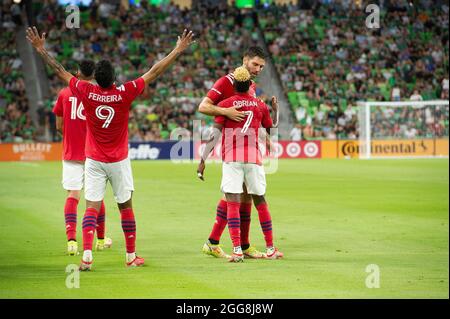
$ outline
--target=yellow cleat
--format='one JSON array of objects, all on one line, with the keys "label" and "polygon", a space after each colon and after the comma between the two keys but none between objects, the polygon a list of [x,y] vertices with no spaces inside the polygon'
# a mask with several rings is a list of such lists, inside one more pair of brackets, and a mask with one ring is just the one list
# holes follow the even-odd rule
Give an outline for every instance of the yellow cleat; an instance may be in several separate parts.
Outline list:
[{"label": "yellow cleat", "polygon": [[112,239],[107,237],[103,239],[97,239],[96,246],[96,250],[99,251],[103,250],[112,246]]},{"label": "yellow cleat", "polygon": [[72,240],[71,240],[67,242],[67,249],[68,255],[73,256],[78,254],[78,246],[76,241]]},{"label": "yellow cleat", "polygon": [[203,246],[202,250],[205,254],[213,256],[217,258],[227,258],[227,259],[231,258],[231,256],[226,254],[221,247],[221,245],[215,245],[211,244],[208,242],[206,242]]},{"label": "yellow cleat", "polygon": [[257,250],[254,246],[250,246],[248,249],[244,250],[243,251],[243,255],[244,253],[245,257],[256,259],[268,258],[266,257],[268,256],[264,253]]}]

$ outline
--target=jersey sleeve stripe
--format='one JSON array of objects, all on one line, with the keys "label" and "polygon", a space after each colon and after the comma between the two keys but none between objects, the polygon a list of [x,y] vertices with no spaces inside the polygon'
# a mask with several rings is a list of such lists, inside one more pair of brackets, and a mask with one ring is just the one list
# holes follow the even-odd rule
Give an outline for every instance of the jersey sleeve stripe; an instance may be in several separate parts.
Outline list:
[{"label": "jersey sleeve stripe", "polygon": [[226,76],[226,77],[230,82],[233,86],[234,82],[233,84],[233,78],[229,75]]},{"label": "jersey sleeve stripe", "polygon": [[210,89],[221,95],[222,93],[216,89],[214,88]]}]

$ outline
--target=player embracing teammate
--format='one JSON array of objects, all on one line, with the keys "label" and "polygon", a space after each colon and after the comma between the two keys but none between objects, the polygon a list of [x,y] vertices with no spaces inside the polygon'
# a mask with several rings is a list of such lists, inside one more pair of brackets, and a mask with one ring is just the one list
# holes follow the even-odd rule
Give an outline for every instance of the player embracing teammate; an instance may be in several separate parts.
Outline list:
[{"label": "player embracing teammate", "polygon": [[[222,101],[235,95],[234,78],[234,74],[230,73],[217,80],[206,96],[199,105],[199,112],[212,116],[224,116],[236,122],[241,122],[246,118],[246,114],[241,111],[241,106],[234,106],[229,108],[225,108],[217,105]],[[215,221],[211,232],[207,241],[203,246],[203,253],[220,258],[229,258],[230,256],[224,252],[219,244],[221,236],[227,224],[227,212],[228,208],[226,196],[225,196],[218,201]],[[239,210],[240,214],[241,244],[244,255],[249,258],[266,258],[265,253],[258,251],[255,247],[250,245],[249,235],[251,219],[252,197],[247,192],[244,184],[244,191],[241,197]],[[263,49],[256,46],[247,48],[243,56],[243,67],[249,71],[250,79],[248,93],[251,97],[256,97],[256,85],[253,80],[258,76],[265,66],[265,54]],[[275,97],[272,97],[272,101],[276,101]]]},{"label": "player embracing teammate", "polygon": [[[268,107],[265,103],[249,94],[249,90],[251,83],[251,75],[245,67],[238,67],[234,73],[234,86],[236,94],[220,102],[217,106],[225,108],[232,108],[238,106],[245,115],[245,121],[237,122],[222,116],[216,117],[213,133],[205,148],[198,171],[202,177],[205,166],[204,163],[217,142],[219,138],[218,130],[222,131],[222,156],[223,164],[221,190],[227,199],[227,219],[229,231],[233,245],[233,253],[228,260],[232,262],[241,262],[244,258],[241,235],[241,217],[240,213],[241,197],[244,191],[243,185],[245,184],[247,192],[252,198],[257,209],[261,227],[266,241],[266,252],[264,257],[270,259],[282,258],[283,254],[273,245],[272,219],[264,196],[266,191],[266,182],[264,169],[262,165],[262,154],[259,148],[259,134],[261,127],[269,129],[274,126]],[[278,113],[278,106],[275,99],[273,103],[274,113]]]}]

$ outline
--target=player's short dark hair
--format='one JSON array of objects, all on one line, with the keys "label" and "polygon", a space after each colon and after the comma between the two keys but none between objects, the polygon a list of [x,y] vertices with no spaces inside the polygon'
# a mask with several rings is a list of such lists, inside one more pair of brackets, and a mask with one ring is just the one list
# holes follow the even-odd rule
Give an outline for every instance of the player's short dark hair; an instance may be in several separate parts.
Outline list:
[{"label": "player's short dark hair", "polygon": [[100,60],[95,66],[95,79],[99,86],[103,88],[107,88],[111,86],[114,82],[115,78],[115,71],[110,61],[106,60]]},{"label": "player's short dark hair", "polygon": [[252,46],[248,48],[247,49],[244,54],[244,57],[250,57],[248,58],[258,57],[262,59],[266,59],[267,56],[262,48],[258,46]]},{"label": "player's short dark hair", "polygon": [[82,60],[79,64],[79,69],[83,76],[87,77],[91,77],[94,73],[95,69],[95,62],[91,60]]},{"label": "player's short dark hair", "polygon": [[236,92],[240,93],[244,93],[248,92],[251,84],[251,80],[240,82],[236,80],[234,80],[234,87]]}]

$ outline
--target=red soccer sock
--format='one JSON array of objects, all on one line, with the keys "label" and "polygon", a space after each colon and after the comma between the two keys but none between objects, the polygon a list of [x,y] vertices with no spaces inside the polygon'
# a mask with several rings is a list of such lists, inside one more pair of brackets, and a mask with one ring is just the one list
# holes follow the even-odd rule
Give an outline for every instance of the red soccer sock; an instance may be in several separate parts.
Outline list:
[{"label": "red soccer sock", "polygon": [[249,235],[251,219],[251,211],[252,203],[241,203],[240,206],[240,218],[241,226],[240,224],[241,234],[241,245],[244,247],[249,245]]},{"label": "red soccer sock", "polygon": [[77,210],[78,202],[79,202],[76,198],[70,197],[69,196],[66,200],[64,208],[65,221],[65,225],[67,238],[68,241],[72,240],[76,240],[76,236],[77,216]]},{"label": "red soccer sock", "polygon": [[227,202],[227,213],[228,227],[231,239],[234,247],[236,247],[241,246],[240,221],[240,216],[239,211],[240,207],[240,203],[236,202]]},{"label": "red soccer sock", "polygon": [[269,212],[267,203],[262,203],[255,207],[257,209],[262,230],[263,231],[266,243],[266,247],[272,247],[273,245],[273,241],[272,222],[270,212]]},{"label": "red soccer sock", "polygon": [[86,250],[92,250],[93,240],[97,221],[97,217],[98,213],[94,208],[90,207],[88,207],[83,218],[83,223],[82,227],[83,235],[83,249]]},{"label": "red soccer sock", "polygon": [[102,201],[100,210],[98,214],[97,221],[96,232],[97,230],[97,238],[100,239],[104,239],[105,233],[105,206],[103,201]]},{"label": "red soccer sock", "polygon": [[126,244],[126,249],[127,253],[134,253],[135,251],[136,231],[136,227],[134,214],[132,208],[126,208],[128,209],[124,209],[120,210],[122,227],[124,233]]},{"label": "red soccer sock", "polygon": [[227,224],[227,203],[226,201],[221,199],[218,204],[216,214],[216,219],[211,233],[208,239],[214,243],[219,243],[222,234]]}]

